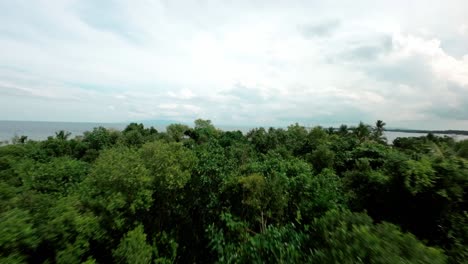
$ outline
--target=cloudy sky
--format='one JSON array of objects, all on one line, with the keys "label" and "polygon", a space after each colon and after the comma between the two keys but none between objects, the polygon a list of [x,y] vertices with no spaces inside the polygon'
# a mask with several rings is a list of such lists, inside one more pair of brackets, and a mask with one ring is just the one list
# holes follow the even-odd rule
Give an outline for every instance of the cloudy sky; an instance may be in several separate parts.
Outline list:
[{"label": "cloudy sky", "polygon": [[204,1],[148,0],[142,1],[0,0],[0,120],[84,121],[113,122],[136,120],[172,120],[190,122],[197,118],[211,119],[216,125],[285,125],[295,122],[307,125],[335,125],[343,123],[354,124],[360,121],[371,122],[381,118],[391,127],[468,129],[468,0],[412,0],[377,1],[373,0],[281,1]]}]

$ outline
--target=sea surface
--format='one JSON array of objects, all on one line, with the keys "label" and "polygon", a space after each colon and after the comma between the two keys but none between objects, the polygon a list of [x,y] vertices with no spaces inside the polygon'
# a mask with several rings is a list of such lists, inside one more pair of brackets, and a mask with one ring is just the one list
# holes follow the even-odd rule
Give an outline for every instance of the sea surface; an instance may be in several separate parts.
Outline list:
[{"label": "sea surface", "polygon": [[[425,136],[428,134],[426,133],[413,133],[403,132],[389,131],[385,131],[384,133],[387,139],[387,143],[392,143],[396,138],[401,137],[418,137]],[[468,135],[447,134],[434,134],[434,135],[442,137],[446,136],[454,138],[455,141],[465,140],[468,139]]]},{"label": "sea surface", "polygon": [[[11,142],[11,139],[16,136],[26,136],[32,140],[43,140],[50,136],[54,136],[56,132],[63,130],[71,133],[71,138],[81,135],[86,131],[89,131],[96,127],[100,126],[111,129],[121,130],[125,128],[128,123],[98,123],[64,122],[48,122],[26,121],[0,121],[0,142],[5,143],[6,141]],[[428,135],[424,133],[414,133],[400,132],[386,131],[385,134],[389,143],[398,137],[418,137]],[[219,126],[220,129],[225,130],[239,130],[245,133],[251,129],[244,127],[240,128]],[[468,135],[445,135],[451,137],[452,137],[456,140],[461,140],[468,139]],[[166,125],[159,124],[150,124],[153,126],[159,131],[165,131]],[[439,136],[445,136],[444,134],[435,134]],[[145,126],[149,126],[149,124],[145,124]]]},{"label": "sea surface", "polygon": [[125,128],[127,124],[121,123],[90,123],[68,122],[47,122],[25,121],[0,121],[0,142],[9,141],[16,136],[26,136],[32,140],[43,140],[50,136],[55,136],[55,132],[63,130],[71,133],[71,138],[82,134],[86,131],[91,131],[93,128],[101,126],[107,128],[121,130]]}]

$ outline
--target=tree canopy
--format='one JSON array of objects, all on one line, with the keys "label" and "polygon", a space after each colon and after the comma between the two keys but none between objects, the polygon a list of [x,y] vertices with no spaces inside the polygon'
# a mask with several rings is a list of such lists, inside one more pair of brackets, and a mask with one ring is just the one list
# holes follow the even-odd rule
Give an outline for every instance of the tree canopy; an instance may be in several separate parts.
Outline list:
[{"label": "tree canopy", "polygon": [[59,131],[44,141],[34,141],[20,136],[9,145],[0,145],[0,263],[465,263],[468,258],[468,141],[455,142],[452,138],[430,135],[411,138],[398,138],[390,144],[384,136],[385,122],[378,120],[373,126],[361,122],[355,128],[342,125],[337,129],[307,128],[296,123],[286,128],[254,128],[247,133],[219,130],[208,120],[197,119],[192,127],[181,124],[171,124],[163,132],[133,122],[120,132],[99,127],[74,138],[66,131]]}]

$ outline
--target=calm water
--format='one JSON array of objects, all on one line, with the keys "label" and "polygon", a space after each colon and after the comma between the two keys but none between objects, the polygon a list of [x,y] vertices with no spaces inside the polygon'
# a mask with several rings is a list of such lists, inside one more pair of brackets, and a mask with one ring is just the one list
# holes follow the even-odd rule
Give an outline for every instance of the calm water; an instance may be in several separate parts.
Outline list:
[{"label": "calm water", "polygon": [[[0,142],[9,141],[16,135],[20,136],[24,135],[33,140],[41,140],[45,139],[49,136],[55,135],[55,132],[62,130],[67,131],[72,133],[72,137],[82,135],[85,131],[89,131],[96,127],[101,126],[107,128],[111,128],[121,130],[126,127],[127,123],[86,123],[64,122],[45,122],[23,121],[0,121]],[[396,137],[415,137],[424,136],[427,134],[420,133],[390,132],[384,132],[390,144]],[[454,138],[456,140],[468,139],[468,136],[464,135],[446,135]],[[159,131],[164,131],[166,126],[167,125],[153,125]],[[223,128],[222,126],[219,128],[226,130],[236,130],[232,127],[227,127]],[[250,129],[244,127],[245,128],[238,129],[245,133]],[[438,134],[440,136],[444,135]]]},{"label": "calm water", "polygon": [[[399,137],[416,137],[425,136],[428,134],[426,133],[410,133],[400,132],[386,131],[385,134],[389,143],[393,142],[393,140]],[[463,135],[445,134],[434,134],[437,136],[442,136],[440,137],[446,136],[454,138],[457,141],[468,139],[468,135]]]},{"label": "calm water", "polygon": [[67,131],[72,133],[71,137],[82,135],[86,131],[92,130],[95,127],[102,126],[106,128],[111,128],[120,130],[125,128],[126,124],[112,123],[85,123],[63,122],[45,122],[23,121],[0,121],[0,141],[11,140],[15,135],[20,136],[24,135],[33,140],[40,140],[47,139],[47,137],[55,135],[55,132],[62,130]]}]

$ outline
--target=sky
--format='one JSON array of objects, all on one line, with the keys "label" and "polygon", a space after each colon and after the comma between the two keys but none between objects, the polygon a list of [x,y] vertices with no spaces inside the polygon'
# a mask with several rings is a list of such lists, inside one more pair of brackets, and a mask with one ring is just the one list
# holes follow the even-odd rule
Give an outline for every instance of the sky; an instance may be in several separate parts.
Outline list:
[{"label": "sky", "polygon": [[251,126],[284,126],[297,122],[304,125],[335,126],[341,124],[373,123],[378,119],[384,120],[388,127],[432,129],[468,129],[468,0],[403,0],[385,1],[365,0],[289,1],[259,0],[214,1],[141,0],[129,1],[107,0],[50,0],[0,0],[0,120],[66,121],[87,122],[123,122],[145,120],[171,120],[190,123],[197,118],[210,119],[216,125]]}]

